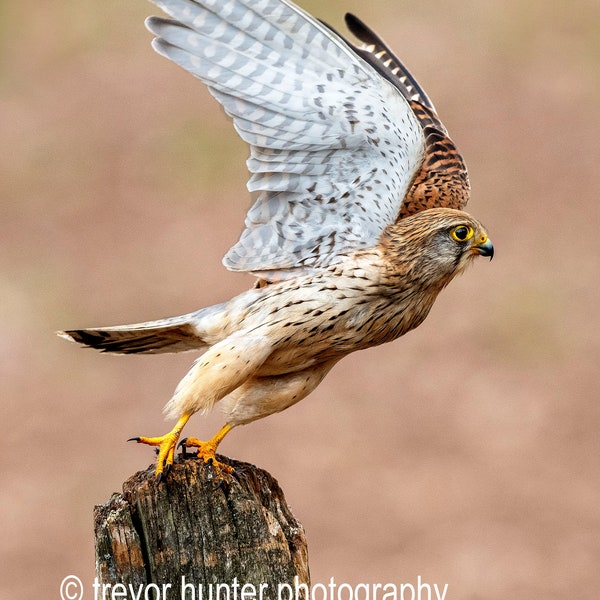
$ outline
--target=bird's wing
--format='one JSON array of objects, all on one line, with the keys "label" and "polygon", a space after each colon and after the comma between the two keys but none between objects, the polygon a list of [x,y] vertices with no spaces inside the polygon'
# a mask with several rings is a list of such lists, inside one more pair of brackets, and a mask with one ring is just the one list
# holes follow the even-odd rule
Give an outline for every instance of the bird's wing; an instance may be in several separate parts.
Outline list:
[{"label": "bird's wing", "polygon": [[443,207],[461,209],[467,204],[470,194],[470,185],[466,166],[462,157],[441,121],[431,100],[413,76],[382,39],[362,21],[352,14],[346,14],[346,23],[349,29],[362,43],[360,47],[351,45],[356,52],[399,90],[409,103],[425,134],[424,159],[402,203],[398,218],[403,218],[424,209]]},{"label": "bird's wing", "polygon": [[174,20],[151,17],[146,26],[157,36],[152,45],[156,50],[202,80],[232,118],[239,135],[252,147],[247,164],[252,174],[247,188],[258,195],[246,218],[246,227],[238,243],[224,256],[224,264],[233,271],[282,271],[325,266],[341,255],[376,243],[384,227],[396,220],[410,184],[423,163],[425,135],[407,99],[333,31],[287,0],[152,0]]},{"label": "bird's wing", "polygon": [[[409,102],[414,101],[428,109],[437,117],[435,107],[425,92],[413,76],[389,47],[373,30],[353,14],[347,13],[344,18],[348,29],[363,43],[360,47],[353,45],[354,50],[383,76],[396,86],[403,95]],[[438,126],[440,130],[445,131],[443,124],[438,120]]]}]

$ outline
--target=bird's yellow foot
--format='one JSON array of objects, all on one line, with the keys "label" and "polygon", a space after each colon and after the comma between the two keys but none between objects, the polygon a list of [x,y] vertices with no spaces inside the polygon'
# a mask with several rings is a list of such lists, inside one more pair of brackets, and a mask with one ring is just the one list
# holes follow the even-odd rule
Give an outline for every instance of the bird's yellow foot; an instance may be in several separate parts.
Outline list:
[{"label": "bird's yellow foot", "polygon": [[207,441],[203,441],[196,438],[190,437],[183,439],[179,445],[185,448],[193,447],[198,449],[197,454],[200,459],[205,463],[210,464],[215,472],[215,477],[218,482],[226,481],[230,481],[230,475],[234,473],[234,468],[221,462],[216,459],[216,449],[222,440],[231,428],[231,425],[225,425],[214,437]]},{"label": "bird's yellow foot", "polygon": [[155,473],[158,481],[162,481],[168,474],[171,469],[174,459],[175,450],[181,431],[189,419],[190,415],[184,414],[179,420],[173,429],[165,435],[157,437],[134,437],[127,440],[158,447],[158,453]]}]

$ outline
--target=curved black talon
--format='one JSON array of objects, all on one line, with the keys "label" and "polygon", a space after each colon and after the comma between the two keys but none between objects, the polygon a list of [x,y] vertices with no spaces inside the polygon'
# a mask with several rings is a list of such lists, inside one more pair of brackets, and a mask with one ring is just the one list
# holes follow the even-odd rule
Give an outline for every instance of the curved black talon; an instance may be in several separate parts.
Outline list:
[{"label": "curved black talon", "polygon": [[139,437],[132,437],[127,440],[127,442],[134,441],[139,443],[141,438]]},{"label": "curved black talon", "polygon": [[188,438],[186,437],[178,443],[177,448],[181,448],[181,455],[184,459],[188,457],[186,442],[187,442]]},{"label": "curved black talon", "polygon": [[165,476],[162,472],[158,474],[156,478],[158,484],[159,484],[165,480]]},{"label": "curved black talon", "polygon": [[165,465],[163,473],[165,478],[168,476],[172,468],[172,463],[171,465],[170,463]]}]

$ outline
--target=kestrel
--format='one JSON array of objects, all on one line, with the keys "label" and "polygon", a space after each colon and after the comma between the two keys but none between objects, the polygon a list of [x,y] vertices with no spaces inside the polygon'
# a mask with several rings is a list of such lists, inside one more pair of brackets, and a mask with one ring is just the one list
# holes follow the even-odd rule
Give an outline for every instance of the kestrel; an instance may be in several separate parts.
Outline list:
[{"label": "kestrel", "polygon": [[231,429],[288,408],[312,392],[339,360],[351,352],[395,340],[424,321],[439,292],[477,256],[493,257],[493,247],[484,226],[461,210],[469,198],[469,184],[465,165],[425,92],[381,39],[357,18],[348,14],[345,21],[362,45],[354,45],[288,0],[154,0],[172,19],[150,17],[145,24],[154,35],[153,48],[203,81],[233,121],[236,131],[250,146],[248,189],[257,195],[239,241],[224,255],[224,265],[231,270],[255,274],[256,286],[226,302],[173,318],[122,326],[60,332],[66,338],[110,353],[156,353],[198,350],[203,352],[177,387],[165,410],[167,417],[178,419],[174,428],[163,436],[131,438],[158,447],[156,474],[160,480],[169,473],[181,431],[191,415],[220,403],[227,418],[224,427],[208,442],[189,437],[180,443],[197,449],[200,457],[214,466],[218,477],[227,477],[232,468],[215,460],[216,447]]}]

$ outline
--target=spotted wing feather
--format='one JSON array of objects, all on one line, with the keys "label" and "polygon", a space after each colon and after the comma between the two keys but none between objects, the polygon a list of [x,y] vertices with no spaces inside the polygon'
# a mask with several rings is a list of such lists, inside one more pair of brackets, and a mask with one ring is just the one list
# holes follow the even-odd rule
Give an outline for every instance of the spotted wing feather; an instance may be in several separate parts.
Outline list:
[{"label": "spotted wing feather", "polygon": [[382,39],[355,15],[346,14],[346,23],[351,32],[363,43],[360,47],[352,46],[356,52],[399,90],[408,101],[425,134],[425,158],[403,201],[399,219],[427,208],[443,207],[461,209],[467,204],[470,193],[470,187],[466,165],[463,159],[440,119],[432,102],[418,82]]},{"label": "spotted wing feather", "polygon": [[154,0],[172,19],[149,18],[147,25],[156,36],[153,48],[202,80],[231,117],[238,133],[250,146],[248,189],[257,197],[246,218],[246,227],[238,243],[225,255],[224,264],[234,271],[282,271],[324,266],[337,260],[340,255],[375,244],[384,228],[397,219],[407,190],[423,160],[425,134],[407,100],[398,90],[352,50],[338,35],[290,2],[283,0]]},{"label": "spotted wing feather", "polygon": [[[398,88],[408,101],[415,101],[435,114],[435,107],[430,99],[411,73],[378,34],[357,17],[348,12],[345,16],[345,22],[351,32],[363,43],[362,47],[353,46],[356,52],[381,73],[387,79]],[[443,126],[440,121],[439,125],[442,130]]]}]

